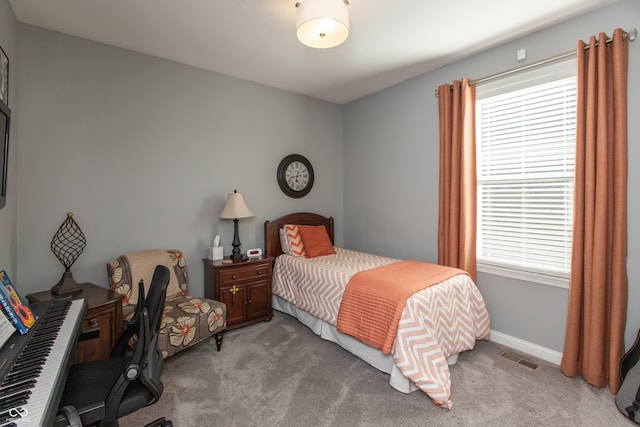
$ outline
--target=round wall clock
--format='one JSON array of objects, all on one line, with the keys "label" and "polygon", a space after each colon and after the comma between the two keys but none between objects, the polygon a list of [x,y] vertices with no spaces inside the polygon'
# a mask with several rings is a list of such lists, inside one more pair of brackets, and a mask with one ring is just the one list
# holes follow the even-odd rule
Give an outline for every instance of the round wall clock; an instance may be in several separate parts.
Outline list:
[{"label": "round wall clock", "polygon": [[277,180],[280,187],[285,194],[293,198],[299,198],[308,194],[313,186],[314,180],[314,174],[312,166],[307,158],[298,154],[292,154],[285,157],[280,163],[277,170]]}]

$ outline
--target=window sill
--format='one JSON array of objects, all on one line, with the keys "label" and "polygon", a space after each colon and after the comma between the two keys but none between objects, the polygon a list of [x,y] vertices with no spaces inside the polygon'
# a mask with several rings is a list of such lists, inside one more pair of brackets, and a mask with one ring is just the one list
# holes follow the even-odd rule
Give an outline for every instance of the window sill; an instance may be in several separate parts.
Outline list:
[{"label": "window sill", "polygon": [[530,282],[538,284],[556,287],[565,289],[569,289],[569,279],[561,277],[554,276],[512,269],[478,262],[477,265],[477,272],[507,277]]}]

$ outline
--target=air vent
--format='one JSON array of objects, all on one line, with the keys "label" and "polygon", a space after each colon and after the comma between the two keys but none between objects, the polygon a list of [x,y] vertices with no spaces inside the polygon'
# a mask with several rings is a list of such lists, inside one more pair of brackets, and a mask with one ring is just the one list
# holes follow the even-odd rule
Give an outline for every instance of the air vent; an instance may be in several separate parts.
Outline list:
[{"label": "air vent", "polygon": [[515,354],[506,351],[502,351],[499,355],[499,356],[514,362],[518,363],[531,369],[537,369],[539,365],[529,360],[522,358],[519,356]]}]

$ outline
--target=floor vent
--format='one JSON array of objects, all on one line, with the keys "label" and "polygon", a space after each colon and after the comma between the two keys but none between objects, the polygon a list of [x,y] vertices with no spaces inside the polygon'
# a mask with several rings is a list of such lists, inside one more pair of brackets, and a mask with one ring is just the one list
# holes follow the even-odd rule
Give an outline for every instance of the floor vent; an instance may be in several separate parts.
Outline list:
[{"label": "floor vent", "polygon": [[529,360],[522,358],[519,356],[515,354],[506,351],[502,351],[499,355],[499,356],[514,362],[518,363],[531,369],[537,369],[539,365]]}]

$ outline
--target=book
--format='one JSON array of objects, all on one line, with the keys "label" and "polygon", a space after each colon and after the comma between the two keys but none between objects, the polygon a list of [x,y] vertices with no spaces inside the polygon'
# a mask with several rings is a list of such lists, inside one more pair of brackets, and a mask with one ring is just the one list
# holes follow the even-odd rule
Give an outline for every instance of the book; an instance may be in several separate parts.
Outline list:
[{"label": "book", "polygon": [[29,328],[34,325],[37,318],[24,299],[17,292],[5,270],[0,270],[0,304],[7,317],[15,327],[22,335],[28,332]]},{"label": "book", "polygon": [[29,330],[22,323],[18,318],[15,312],[12,308],[7,296],[4,291],[4,286],[0,284],[0,306],[4,314],[15,328],[22,334],[24,334]]},{"label": "book", "polygon": [[0,349],[4,345],[9,338],[16,330],[12,323],[8,320],[0,309]]}]

